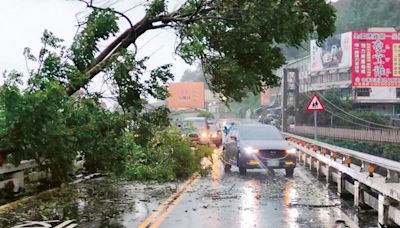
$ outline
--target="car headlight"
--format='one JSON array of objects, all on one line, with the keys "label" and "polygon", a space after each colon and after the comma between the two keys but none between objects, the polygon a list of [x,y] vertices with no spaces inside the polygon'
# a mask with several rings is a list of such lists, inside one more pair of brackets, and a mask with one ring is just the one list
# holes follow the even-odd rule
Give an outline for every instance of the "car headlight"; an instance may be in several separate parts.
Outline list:
[{"label": "car headlight", "polygon": [[203,132],[201,135],[202,138],[205,138],[209,135],[205,132]]},{"label": "car headlight", "polygon": [[295,148],[290,148],[292,149],[288,149],[285,151],[289,154],[296,154],[296,152],[297,152]]},{"label": "car headlight", "polygon": [[248,154],[254,154],[258,152],[260,150],[256,149],[252,148],[254,147],[247,147],[243,150]]}]

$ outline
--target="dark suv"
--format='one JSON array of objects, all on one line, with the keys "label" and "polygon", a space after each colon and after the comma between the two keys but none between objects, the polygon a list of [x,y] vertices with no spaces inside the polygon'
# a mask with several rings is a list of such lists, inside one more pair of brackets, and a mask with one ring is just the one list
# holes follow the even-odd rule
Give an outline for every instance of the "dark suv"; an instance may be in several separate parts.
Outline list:
[{"label": "dark suv", "polygon": [[244,124],[236,127],[229,133],[223,147],[223,158],[225,165],[225,170],[229,171],[233,163],[239,167],[240,174],[245,175],[248,168],[249,169],[263,168],[274,169],[286,169],[286,176],[292,176],[296,165],[296,149],[292,148],[284,138],[276,127],[270,125],[256,124]]}]

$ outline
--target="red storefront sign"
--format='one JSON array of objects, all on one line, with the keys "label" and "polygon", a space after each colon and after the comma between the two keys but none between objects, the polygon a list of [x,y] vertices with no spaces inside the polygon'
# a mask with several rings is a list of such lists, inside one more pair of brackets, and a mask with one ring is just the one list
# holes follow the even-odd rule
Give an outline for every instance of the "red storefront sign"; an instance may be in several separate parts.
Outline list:
[{"label": "red storefront sign", "polygon": [[352,85],[361,87],[388,86],[400,87],[400,33],[386,32],[353,32],[352,37]]}]

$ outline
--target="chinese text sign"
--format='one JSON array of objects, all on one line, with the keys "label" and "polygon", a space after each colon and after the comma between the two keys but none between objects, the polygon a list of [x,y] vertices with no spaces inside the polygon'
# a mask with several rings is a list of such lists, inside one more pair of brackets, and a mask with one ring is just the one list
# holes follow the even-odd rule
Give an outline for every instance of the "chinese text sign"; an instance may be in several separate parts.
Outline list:
[{"label": "chinese text sign", "polygon": [[400,33],[384,32],[353,32],[352,37],[352,86],[393,86],[400,87]]}]

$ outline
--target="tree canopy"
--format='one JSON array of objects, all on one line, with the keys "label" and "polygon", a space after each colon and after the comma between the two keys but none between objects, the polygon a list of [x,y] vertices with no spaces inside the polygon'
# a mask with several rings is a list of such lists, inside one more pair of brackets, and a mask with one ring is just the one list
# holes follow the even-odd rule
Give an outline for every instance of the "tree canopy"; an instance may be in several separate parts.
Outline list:
[{"label": "tree canopy", "polygon": [[[175,30],[179,37],[180,42],[176,52],[188,63],[192,64],[196,61],[200,61],[205,72],[210,75],[209,83],[212,90],[230,99],[239,100],[249,92],[259,92],[265,85],[274,87],[278,82],[278,78],[271,73],[283,64],[285,59],[278,44],[285,44],[291,46],[298,46],[311,37],[322,41],[334,32],[335,11],[333,6],[323,0],[282,1],[246,0],[223,1],[219,0],[188,0],[178,9],[174,11],[169,11],[165,0],[154,0],[149,2],[145,15],[140,21],[133,23],[125,15],[110,8],[101,9],[95,5],[95,1],[81,1],[86,3],[87,7],[93,8],[93,12],[88,18],[86,26],[77,37],[71,48],[72,53],[73,67],[79,71],[68,78],[67,90],[68,94],[72,94],[80,88],[85,86],[96,75],[101,72],[106,72],[110,65],[122,63],[116,61],[122,56],[130,61],[135,60],[135,53],[127,50],[130,45],[134,46],[137,38],[147,31],[162,28],[170,28]],[[137,60],[139,64],[126,69],[119,69],[119,77],[114,77],[118,88],[119,96],[133,98],[142,92],[140,88],[134,87],[128,88],[121,80],[130,80],[131,71],[143,70],[144,63]],[[99,50],[98,42],[117,34],[118,30],[116,20],[120,17],[129,20],[131,27],[120,33],[106,48]],[[166,67],[157,71],[162,74],[161,78],[166,79],[170,76]],[[150,92],[150,95],[157,95]]]}]

